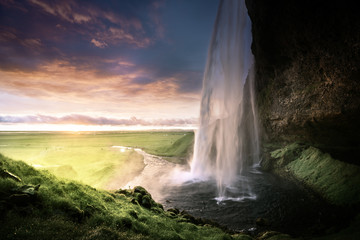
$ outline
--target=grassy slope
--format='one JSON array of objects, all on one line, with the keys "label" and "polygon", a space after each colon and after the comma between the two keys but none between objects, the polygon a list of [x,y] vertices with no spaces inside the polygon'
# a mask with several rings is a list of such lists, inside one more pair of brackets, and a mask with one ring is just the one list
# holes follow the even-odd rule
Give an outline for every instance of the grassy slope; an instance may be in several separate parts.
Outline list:
[{"label": "grassy slope", "polygon": [[360,167],[355,165],[349,164],[332,158],[329,154],[321,152],[319,149],[309,146],[308,146],[295,143],[271,152],[271,163],[263,163],[263,165],[270,165],[275,169],[283,169],[292,174],[293,176],[318,193],[332,204],[343,206],[350,205],[360,205],[360,193],[359,189],[360,183]]},{"label": "grassy slope", "polygon": [[183,159],[192,147],[193,139],[193,132],[105,132],[74,134],[75,133],[42,133],[36,132],[10,133],[2,132],[0,135],[0,153],[13,159],[22,160],[29,164],[41,166],[56,175],[66,177],[70,179],[81,181],[94,187],[105,187],[116,172],[118,176],[125,176],[120,180],[119,185],[125,184],[144,167],[141,156],[133,151],[122,152],[118,149],[111,148],[114,146],[124,146],[141,148],[149,153],[162,156],[175,157],[167,159],[175,162],[180,163],[179,159]]},{"label": "grassy slope", "polygon": [[302,152],[300,156],[296,160],[291,162],[287,165],[287,169],[297,178],[303,181],[304,183],[320,193],[330,202],[337,205],[360,205],[360,193],[359,189],[360,183],[360,168],[355,165],[349,164],[333,159],[329,154],[323,153],[319,150],[313,147],[309,147]]},{"label": "grassy slope", "polygon": [[[0,239],[105,239],[109,240],[116,239],[234,239],[229,235],[217,228],[209,226],[200,226],[189,223],[187,219],[180,215],[175,215],[162,210],[160,205],[152,202],[150,209],[139,205],[134,199],[138,199],[139,194],[128,191],[120,193],[99,190],[76,182],[58,178],[44,170],[40,171],[20,161],[14,161],[0,155],[0,169],[6,169],[21,178],[23,182],[18,182],[12,179],[0,177]],[[26,185],[36,185],[41,184],[39,189],[34,195],[24,194],[13,189]],[[240,235],[235,239],[249,239],[249,237]]]}]

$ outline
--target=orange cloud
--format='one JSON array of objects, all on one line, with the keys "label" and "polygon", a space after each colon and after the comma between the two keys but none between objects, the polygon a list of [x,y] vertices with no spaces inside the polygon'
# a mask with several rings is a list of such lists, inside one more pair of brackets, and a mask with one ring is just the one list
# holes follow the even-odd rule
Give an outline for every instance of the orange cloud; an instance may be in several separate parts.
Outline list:
[{"label": "orange cloud", "polygon": [[[90,101],[94,99],[105,102],[127,101],[131,101],[134,107],[137,103],[140,107],[144,101],[151,105],[164,104],[164,100],[168,103],[198,101],[198,94],[186,93],[179,93],[179,83],[177,77],[171,77],[155,80],[146,84],[134,82],[134,79],[144,76],[151,76],[151,73],[143,69],[137,69],[116,75],[99,75],[95,69],[90,69],[80,66],[75,66],[65,61],[56,61],[41,66],[35,70],[30,72],[26,72],[19,70],[5,71],[0,69],[0,89],[9,93],[47,99],[72,99],[75,101]],[[112,60],[119,63],[117,68],[126,68],[134,66],[131,62],[120,60]]]}]

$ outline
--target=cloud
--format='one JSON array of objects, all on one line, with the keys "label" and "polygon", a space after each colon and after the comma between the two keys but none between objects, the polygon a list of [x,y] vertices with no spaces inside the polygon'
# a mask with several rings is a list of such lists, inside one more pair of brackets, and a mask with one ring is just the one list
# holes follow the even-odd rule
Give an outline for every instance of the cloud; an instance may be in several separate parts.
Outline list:
[{"label": "cloud", "polygon": [[31,50],[38,49],[41,47],[42,47],[42,43],[40,39],[36,38],[24,38],[20,37],[18,32],[13,28],[1,28],[0,31],[0,43],[6,43],[10,42],[22,45],[24,47]]},{"label": "cloud", "polygon": [[102,48],[104,48],[108,45],[106,43],[95,40],[97,39],[92,39],[91,42],[92,43],[97,47]]},{"label": "cloud", "polygon": [[40,7],[46,12],[52,15],[61,17],[63,19],[72,23],[85,23],[91,21],[91,17],[88,14],[84,13],[80,13],[77,9],[79,8],[75,1],[52,1],[51,3],[47,1],[37,0],[28,0],[32,3]]},{"label": "cloud", "polygon": [[0,123],[13,124],[21,123],[32,124],[70,124],[93,125],[100,125],[123,126],[132,126],[136,125],[149,126],[181,126],[194,125],[198,123],[198,120],[194,118],[182,119],[183,118],[175,119],[159,119],[149,120],[139,119],[135,117],[132,117],[128,119],[109,118],[103,117],[94,117],[83,115],[75,114],[70,115],[66,115],[61,117],[57,117],[46,115],[30,115],[22,116],[0,115]]},{"label": "cloud", "polygon": [[116,44],[122,42],[130,44],[140,48],[148,47],[151,43],[151,39],[147,37],[143,36],[143,34],[142,33],[138,34],[134,34],[129,31],[127,31],[122,28],[110,27],[107,32],[106,32],[102,35],[102,39],[105,41],[112,42],[110,43]]},{"label": "cloud", "polygon": [[90,101],[94,99],[101,102],[116,102],[120,101],[127,102],[131,100],[133,106],[141,107],[145,99],[148,105],[164,104],[165,102],[169,105],[182,102],[184,103],[195,102],[198,100],[198,92],[183,92],[181,87],[182,79],[177,77],[176,75],[170,76],[159,77],[147,69],[136,66],[131,62],[124,59],[109,59],[103,64],[110,65],[113,69],[108,68],[107,72],[111,71],[115,74],[108,74],[98,71],[92,64],[78,65],[72,63],[64,60],[57,60],[40,66],[36,69],[31,71],[13,70],[0,70],[0,89],[9,93],[33,97],[41,99],[68,100],[70,99],[77,102]]},{"label": "cloud", "polygon": [[[160,25],[160,18],[150,17],[151,23],[145,19],[141,20],[140,16],[134,15],[130,16],[126,16],[126,9],[121,12],[101,9],[100,5],[92,4],[92,1],[84,2],[81,4],[78,2],[70,0],[64,1],[57,0],[49,2],[50,1],[36,0],[29,0],[33,5],[38,7],[43,11],[64,21],[73,24],[78,24],[81,28],[76,27],[76,25],[68,25],[77,32],[87,36],[95,46],[102,48],[110,44],[115,45],[124,44],[128,44],[138,48],[143,48],[149,46],[153,41],[149,36],[151,33],[151,28],[145,31],[144,23],[151,26],[156,25]],[[57,26],[63,26],[58,23]],[[151,2],[147,3],[151,5]],[[111,24],[108,23],[109,20]]]}]

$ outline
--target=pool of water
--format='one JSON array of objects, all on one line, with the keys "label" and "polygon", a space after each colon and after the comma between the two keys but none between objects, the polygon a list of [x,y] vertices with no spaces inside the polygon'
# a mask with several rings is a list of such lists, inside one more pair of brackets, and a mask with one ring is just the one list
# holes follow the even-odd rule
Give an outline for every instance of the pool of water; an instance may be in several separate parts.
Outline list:
[{"label": "pool of water", "polygon": [[[244,197],[243,193],[239,192],[238,198],[233,191],[233,197],[229,200],[218,201],[216,185],[214,181],[190,181],[178,186],[168,186],[163,189],[165,197],[160,201],[167,208],[177,208],[186,211],[194,216],[211,219],[235,231],[249,231],[258,232],[267,228],[281,231],[293,234],[315,230],[323,220],[328,210],[324,206],[318,199],[312,197],[296,185],[280,179],[271,174],[258,171],[247,176],[249,177],[253,195],[248,197]],[[266,226],[260,226],[255,223],[257,218],[263,218]],[[240,181],[238,185],[243,185]]]},{"label": "pool of water", "polygon": [[[257,167],[252,168],[245,177],[241,177],[237,183],[228,191],[228,198],[219,199],[215,181],[210,180],[202,181],[190,179],[189,173],[184,167],[168,162],[163,159],[146,153],[140,150],[136,150],[144,156],[145,167],[142,173],[127,184],[126,188],[140,185],[144,187],[152,194],[154,199],[164,205],[165,209],[172,208],[183,210],[196,217],[210,219],[236,232],[246,232],[254,235],[265,230],[275,230],[291,234],[295,236],[312,236],[322,232],[330,226],[336,225],[345,217],[339,209],[335,209],[314,195],[293,182],[284,180],[270,173],[264,172]],[[263,218],[263,225],[256,224],[256,219]]]}]

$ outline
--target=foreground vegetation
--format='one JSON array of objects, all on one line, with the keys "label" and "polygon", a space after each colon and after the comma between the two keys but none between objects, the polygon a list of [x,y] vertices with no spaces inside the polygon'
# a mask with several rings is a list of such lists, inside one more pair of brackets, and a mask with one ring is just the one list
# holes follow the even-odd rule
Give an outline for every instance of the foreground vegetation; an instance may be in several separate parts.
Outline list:
[{"label": "foreground vegetation", "polygon": [[15,161],[0,155],[0,218],[1,222],[0,231],[0,239],[95,239],[99,240],[104,239],[108,240],[117,239],[241,239],[252,239],[246,235],[230,235],[203,220],[194,218],[184,212],[180,213],[175,209],[164,211],[161,205],[154,202],[148,192],[141,187],[137,187],[132,190],[105,191],[72,181],[58,178],[45,170],[38,170],[20,161]]},{"label": "foreground vegetation", "polygon": [[22,160],[35,167],[48,170],[57,176],[79,181],[90,185],[94,187],[106,188],[116,173],[118,186],[124,185],[140,172],[144,166],[142,156],[133,150],[126,149],[113,148],[113,146],[125,146],[135,148],[140,148],[151,154],[167,157],[166,159],[177,163],[183,163],[185,160],[193,145],[194,136],[193,132],[182,132],[80,132],[76,133],[56,132],[0,132],[0,153],[13,159]]}]

